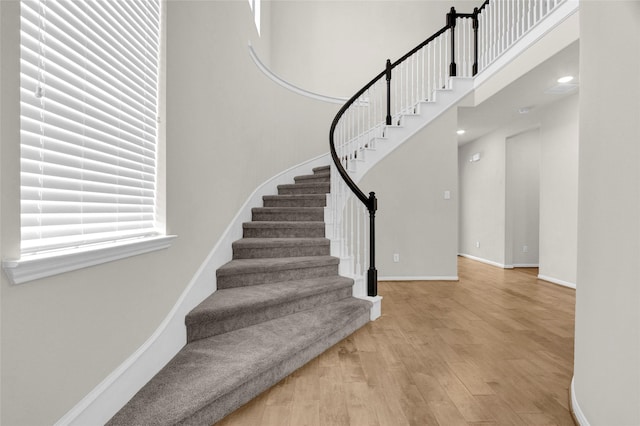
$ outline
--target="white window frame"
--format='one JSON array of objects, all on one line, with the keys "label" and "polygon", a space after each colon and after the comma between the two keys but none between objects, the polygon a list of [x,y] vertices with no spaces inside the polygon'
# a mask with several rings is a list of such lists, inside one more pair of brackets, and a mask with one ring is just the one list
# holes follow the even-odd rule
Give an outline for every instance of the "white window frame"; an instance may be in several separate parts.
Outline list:
[{"label": "white window frame", "polygon": [[165,164],[164,157],[165,131],[164,127],[165,105],[165,46],[166,24],[164,19],[166,7],[165,1],[161,0],[160,59],[159,72],[158,111],[158,125],[156,179],[156,227],[160,232],[156,235],[130,240],[125,240],[42,253],[31,254],[27,256],[21,255],[20,259],[3,260],[2,264],[3,268],[13,284],[17,284],[112,261],[163,249],[168,248],[176,237],[175,235],[166,235],[165,228]]}]

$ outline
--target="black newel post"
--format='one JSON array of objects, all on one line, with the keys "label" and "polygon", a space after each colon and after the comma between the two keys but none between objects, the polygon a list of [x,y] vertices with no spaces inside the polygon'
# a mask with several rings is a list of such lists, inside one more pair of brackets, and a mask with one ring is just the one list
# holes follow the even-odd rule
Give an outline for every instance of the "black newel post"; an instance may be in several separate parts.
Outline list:
[{"label": "black newel post", "polygon": [[368,296],[377,296],[377,271],[375,265],[375,213],[377,209],[377,199],[374,192],[370,192],[367,206],[370,217],[370,252],[369,267],[367,277],[368,284],[367,287],[367,292]]},{"label": "black newel post", "polygon": [[454,7],[451,7],[451,11],[447,15],[447,24],[451,29],[451,61],[449,73],[450,77],[455,77],[457,74],[455,59],[455,33],[456,19],[457,15]]},{"label": "black newel post", "polygon": [[474,34],[474,60],[472,68],[472,75],[475,76],[478,72],[478,30],[479,26],[478,13],[478,7],[474,8],[472,25]]},{"label": "black newel post", "polygon": [[391,110],[391,69],[392,71],[391,65],[391,61],[387,58],[386,65],[386,71],[387,93],[387,97],[386,99],[387,105],[386,125],[392,125]]}]

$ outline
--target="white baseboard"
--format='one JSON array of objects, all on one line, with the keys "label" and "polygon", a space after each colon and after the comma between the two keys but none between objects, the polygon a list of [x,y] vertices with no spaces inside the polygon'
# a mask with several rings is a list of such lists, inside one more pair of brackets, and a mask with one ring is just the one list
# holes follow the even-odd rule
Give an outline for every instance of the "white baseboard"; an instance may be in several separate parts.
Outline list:
[{"label": "white baseboard", "polygon": [[577,284],[566,281],[551,277],[539,274],[537,277],[538,279],[562,286],[574,289],[576,289],[576,285]]},{"label": "white baseboard", "polygon": [[167,316],[149,339],[58,421],[54,426],[104,424],[143,386],[186,344],[186,328],[184,324],[185,315],[216,290],[216,270],[232,258],[232,242],[242,238],[242,223],[251,221],[251,208],[261,201],[262,196],[277,193],[277,185],[291,183],[296,175],[309,174],[312,168],[330,164],[331,159],[327,153],[293,167],[271,178],[263,183],[250,195],[197,271]]},{"label": "white baseboard", "polygon": [[378,281],[457,281],[459,280],[458,276],[386,276],[382,277],[378,277]]},{"label": "white baseboard", "polygon": [[539,264],[535,263],[537,264],[519,264],[507,265],[504,267],[508,269],[515,268],[535,268],[539,267]]},{"label": "white baseboard", "polygon": [[575,389],[574,385],[575,377],[572,377],[570,389],[570,397],[571,409],[576,420],[579,426],[590,426],[590,424],[586,418],[579,404],[575,393]]},{"label": "white baseboard", "polygon": [[509,266],[493,261],[475,256],[467,254],[461,253],[457,254],[462,257],[477,261],[494,266],[505,269],[510,269]]}]

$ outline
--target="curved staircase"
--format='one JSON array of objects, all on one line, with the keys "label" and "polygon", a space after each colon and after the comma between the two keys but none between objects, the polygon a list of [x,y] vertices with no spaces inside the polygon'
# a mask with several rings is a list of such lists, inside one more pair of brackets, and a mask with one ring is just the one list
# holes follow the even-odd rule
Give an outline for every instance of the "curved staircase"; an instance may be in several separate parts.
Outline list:
[{"label": "curved staircase", "polygon": [[[457,105],[480,84],[577,9],[577,3],[566,0],[543,0],[524,4],[499,0],[487,0],[471,13],[458,13],[452,8],[445,27],[394,63],[387,61],[387,68],[346,102],[334,120],[330,133],[330,153],[334,165],[314,168],[312,174],[296,177],[293,184],[278,185],[278,195],[264,195],[262,207],[252,208],[252,221],[242,224],[243,238],[233,243],[233,259],[216,270],[217,290],[186,315],[187,343],[107,424],[112,425],[136,425],[213,424],[379,315],[380,298],[376,297],[375,240],[374,220],[377,203],[374,191],[367,196],[356,185],[374,165],[447,109]],[[499,26],[505,11],[514,21]],[[548,17],[549,24],[537,25]]]},{"label": "curved staircase", "polygon": [[329,166],[314,168],[313,174],[296,177],[294,184],[278,186],[279,195],[263,196],[264,206],[252,209],[252,221],[243,225],[243,238],[233,243],[233,259],[217,270],[217,290],[187,315],[185,322],[187,329],[187,345],[109,421],[108,425],[137,425],[212,424],[273,385],[368,322],[370,318],[371,302],[352,297],[353,279],[338,276],[338,259],[329,255],[329,241],[325,237],[324,209],[329,188]]}]

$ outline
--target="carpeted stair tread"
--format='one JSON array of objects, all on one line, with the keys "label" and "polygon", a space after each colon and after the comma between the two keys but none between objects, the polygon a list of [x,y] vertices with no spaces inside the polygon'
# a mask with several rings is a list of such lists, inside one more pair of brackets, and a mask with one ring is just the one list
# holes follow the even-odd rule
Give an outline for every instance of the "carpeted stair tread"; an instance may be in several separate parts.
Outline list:
[{"label": "carpeted stair tread", "polygon": [[330,170],[330,166],[328,165],[324,166],[319,166],[312,169],[312,171],[314,174],[318,173],[329,172]]},{"label": "carpeted stair tread", "polygon": [[297,183],[323,182],[330,182],[330,172],[323,172],[321,173],[316,173],[309,175],[305,175],[297,176],[293,179]]},{"label": "carpeted stair tread", "polygon": [[291,194],[289,195],[269,195],[263,196],[264,207],[324,207],[326,206],[326,194]]},{"label": "carpeted stair tread", "polygon": [[330,189],[330,182],[322,182],[320,183],[304,183],[286,184],[278,185],[278,193],[282,195],[291,194],[316,194],[329,193]]},{"label": "carpeted stair tread", "polygon": [[187,338],[189,342],[273,319],[324,304],[333,302],[351,296],[353,283],[352,279],[339,276],[333,276],[267,284],[218,290],[202,302],[187,315],[185,321],[187,328]]},{"label": "carpeted stair tread", "polygon": [[278,221],[324,221],[324,207],[257,207],[252,209],[252,219],[258,221],[267,221],[271,220]]},{"label": "carpeted stair tread", "polygon": [[254,259],[234,259],[220,267],[217,271],[217,277],[247,273],[251,273],[268,272],[302,268],[307,267],[330,265],[336,265],[340,262],[338,258],[330,256],[308,256],[306,257],[278,258]]},{"label": "carpeted stair tread", "polygon": [[243,224],[244,237],[247,238],[259,237],[263,238],[274,237],[290,238],[311,237],[325,237],[325,223],[314,221],[300,221],[296,222],[288,221],[253,221],[244,223]]},{"label": "carpeted stair tread", "polygon": [[368,319],[371,302],[353,298],[348,298],[326,305],[188,344],[145,386],[139,391],[121,411],[109,421],[107,425],[143,425],[212,424],[238,406],[274,384],[329,347],[364,324]]},{"label": "carpeted stair tread", "polygon": [[339,258],[329,256],[306,256],[304,257],[269,258],[241,259],[235,259],[225,264],[216,271],[218,289],[263,284],[271,282],[278,282],[338,275]]},{"label": "carpeted stair tread", "polygon": [[233,255],[234,259],[259,258],[294,257],[329,255],[330,251],[330,241],[325,238],[243,238],[232,243]]}]

